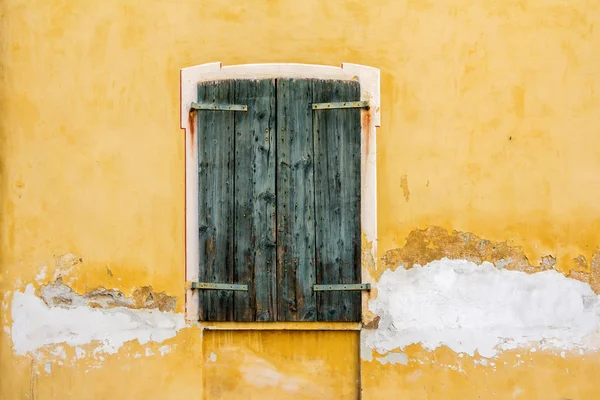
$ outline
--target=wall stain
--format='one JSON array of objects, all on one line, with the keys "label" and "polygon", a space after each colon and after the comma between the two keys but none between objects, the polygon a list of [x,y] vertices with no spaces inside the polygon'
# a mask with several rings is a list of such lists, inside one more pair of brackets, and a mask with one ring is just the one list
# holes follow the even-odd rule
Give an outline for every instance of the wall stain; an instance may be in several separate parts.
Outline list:
[{"label": "wall stain", "polygon": [[194,110],[190,109],[188,116],[189,133],[191,139],[190,143],[191,147],[190,151],[194,149],[196,145],[195,140],[196,142],[196,132],[197,116],[197,112]]},{"label": "wall stain", "polygon": [[410,197],[410,192],[408,186],[407,175],[405,174],[401,176],[401,185],[406,202],[408,202]]},{"label": "wall stain", "polygon": [[131,297],[126,296],[121,292],[115,289],[108,289],[101,287],[88,291],[81,295],[76,293],[72,288],[64,284],[62,278],[58,278],[54,283],[49,283],[38,289],[38,295],[49,307],[60,307],[71,308],[81,306],[85,306],[93,308],[105,308],[124,307],[134,309],[157,309],[163,312],[174,311],[176,305],[177,297],[168,295],[164,292],[157,292],[150,286],[144,286],[136,289]]},{"label": "wall stain", "polygon": [[370,140],[371,131],[370,133],[371,119],[371,109],[369,108],[361,113],[361,129],[363,133],[364,131],[365,137],[365,152],[363,155],[366,159],[369,153],[369,146]]}]

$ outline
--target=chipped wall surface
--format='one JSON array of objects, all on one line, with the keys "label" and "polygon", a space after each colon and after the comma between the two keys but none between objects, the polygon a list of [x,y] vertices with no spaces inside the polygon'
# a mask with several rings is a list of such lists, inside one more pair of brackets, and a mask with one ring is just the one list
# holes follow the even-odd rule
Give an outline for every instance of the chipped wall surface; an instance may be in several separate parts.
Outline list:
[{"label": "chipped wall surface", "polygon": [[[114,354],[125,342],[136,340],[142,345],[151,341],[161,342],[174,336],[186,324],[182,315],[154,310],[136,310],[121,306],[108,309],[99,307],[99,302],[86,303],[86,298],[67,291],[68,287],[56,285],[46,286],[41,289],[43,300],[35,295],[33,284],[26,287],[24,294],[18,291],[13,294],[11,312],[13,321],[11,331],[14,352],[20,355],[35,351],[48,345],[66,344],[73,347],[88,344],[97,344],[93,354],[105,352]],[[106,300],[106,291],[102,291],[102,300]],[[97,290],[91,295],[98,296]],[[49,308],[48,301],[52,303]]]},{"label": "chipped wall surface", "polygon": [[[597,2],[544,0],[498,2],[490,0],[412,1],[319,1],[219,2],[209,1],[139,2],[105,1],[102,5],[74,0],[37,1],[7,0],[0,2],[0,206],[0,399],[42,399],[169,398],[262,395],[262,399],[309,395],[357,397],[358,388],[363,399],[416,398],[600,399],[597,296],[600,292],[600,115],[598,66],[600,62],[600,6]],[[381,70],[381,127],[377,129],[377,181],[378,244],[363,239],[363,279],[374,284],[372,292],[364,295],[365,328],[360,334],[360,362],[356,332],[296,331],[267,333],[214,331],[184,322],[184,138],[179,126],[179,69],[217,60],[227,65],[266,62],[289,62],[340,66],[340,61],[372,66]],[[377,248],[378,259],[368,250]]]}]

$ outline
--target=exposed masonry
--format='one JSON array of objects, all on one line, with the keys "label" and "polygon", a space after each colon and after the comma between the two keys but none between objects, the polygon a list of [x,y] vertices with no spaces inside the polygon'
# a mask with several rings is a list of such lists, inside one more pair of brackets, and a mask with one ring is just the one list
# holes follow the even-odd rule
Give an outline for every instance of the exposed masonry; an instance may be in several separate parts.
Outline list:
[{"label": "exposed masonry", "polygon": [[121,292],[115,289],[108,289],[101,287],[87,292],[82,295],[77,294],[68,286],[63,283],[62,278],[58,278],[54,283],[50,283],[41,287],[38,291],[40,297],[49,307],[59,307],[72,308],[85,306],[93,308],[107,308],[122,307],[134,309],[157,309],[161,311],[174,311],[175,309],[177,298],[173,296],[169,296],[163,292],[155,292],[151,286],[146,286],[136,289],[131,298],[127,297]]},{"label": "exposed masonry", "polygon": [[[493,242],[479,237],[469,232],[454,231],[450,233],[445,229],[437,226],[431,226],[424,229],[417,229],[410,232],[403,247],[388,251],[382,258],[383,269],[410,268],[415,264],[424,265],[430,262],[444,258],[465,260],[480,264],[486,261],[491,263],[499,269],[515,270],[530,273],[553,269],[556,264],[556,258],[551,255],[543,256],[538,265],[531,264],[521,247],[508,245],[508,242]],[[580,255],[573,260],[579,271],[570,271],[569,276],[573,278],[590,284],[595,293],[600,294],[600,248],[592,256],[589,266],[584,256]]]}]

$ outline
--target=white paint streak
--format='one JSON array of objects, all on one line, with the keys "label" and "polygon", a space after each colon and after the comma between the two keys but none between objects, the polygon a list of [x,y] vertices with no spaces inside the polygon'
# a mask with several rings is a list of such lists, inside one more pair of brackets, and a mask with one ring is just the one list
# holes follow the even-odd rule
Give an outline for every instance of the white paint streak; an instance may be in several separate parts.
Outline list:
[{"label": "white paint streak", "polygon": [[12,315],[13,319],[12,330],[13,347],[16,353],[22,355],[36,350],[48,345],[63,343],[72,346],[76,346],[96,342],[100,347],[95,350],[102,352],[114,353],[126,342],[136,340],[141,344],[151,342],[160,342],[174,336],[185,324],[183,315],[152,310],[136,310],[124,308],[96,309],[82,306],[69,309],[58,307],[49,307],[39,298],[35,296],[33,287],[30,283],[24,293],[18,291],[14,293],[12,305]]},{"label": "white paint streak", "polygon": [[381,354],[413,344],[420,344],[429,351],[445,345],[456,352],[464,352],[472,356],[477,351],[482,357],[495,357],[500,350],[535,347],[543,350],[564,349],[594,350],[600,348],[600,303],[599,298],[587,284],[568,278],[553,270],[530,274],[521,272],[496,269],[491,263],[485,262],[480,266],[468,261],[442,259],[423,266],[417,265],[408,270],[400,269],[384,272],[377,286],[378,298],[370,303],[370,309],[381,318],[378,329],[370,332],[366,340],[368,346]]}]

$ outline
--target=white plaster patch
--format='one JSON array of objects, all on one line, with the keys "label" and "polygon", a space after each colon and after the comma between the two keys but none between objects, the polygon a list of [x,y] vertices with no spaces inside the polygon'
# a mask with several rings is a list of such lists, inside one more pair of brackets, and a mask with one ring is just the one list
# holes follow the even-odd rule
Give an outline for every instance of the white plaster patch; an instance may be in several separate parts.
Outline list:
[{"label": "white plaster patch", "polygon": [[53,355],[64,360],[66,359],[66,354],[65,350],[63,346],[56,346],[50,353]]},{"label": "white plaster patch", "polygon": [[46,278],[47,272],[47,266],[43,266],[38,274],[35,278],[35,281],[39,284]]},{"label": "white plaster patch", "polygon": [[143,310],[123,308],[100,309],[81,306],[68,309],[60,307],[49,307],[34,294],[34,287],[30,284],[26,288],[24,293],[17,291],[13,294],[12,309],[12,332],[13,348],[17,354],[22,355],[36,350],[48,345],[64,343],[72,347],[95,342],[100,346],[93,352],[115,353],[126,342],[136,340],[141,344],[151,342],[159,342],[175,336],[178,331],[184,327],[185,323],[183,315],[153,310]]},{"label": "white plaster patch", "polygon": [[52,368],[51,363],[47,362],[44,367],[45,372],[49,374],[50,372],[51,374],[51,370]]},{"label": "white plaster patch", "polygon": [[457,353],[463,352],[473,356],[476,351],[483,357],[493,357],[502,350],[535,346],[542,350],[565,349],[595,350],[600,348],[600,299],[587,284],[567,277],[553,270],[530,274],[522,272],[496,269],[491,263],[485,262],[480,266],[465,260],[444,259],[429,263],[425,266],[416,265],[408,270],[400,268],[394,271],[388,270],[383,273],[377,285],[378,297],[369,304],[370,310],[380,317],[379,327],[367,335],[366,345],[381,354],[413,344],[420,344],[429,351],[445,345]]},{"label": "white plaster patch", "polygon": [[209,356],[209,357],[210,362],[214,362],[213,363],[217,361],[217,355],[213,352],[211,352]]},{"label": "white plaster patch", "polygon": [[369,346],[368,341],[369,334],[368,331],[364,329],[360,331],[360,352],[361,360],[369,362],[373,360],[373,351],[371,347]]},{"label": "white plaster patch", "polygon": [[86,353],[87,352],[83,349],[79,347],[76,347],[75,350],[76,357],[77,359],[81,359],[85,357]]},{"label": "white plaster patch", "polygon": [[393,365],[397,364],[406,365],[408,364],[408,356],[404,353],[391,352],[389,353],[383,357],[378,357],[377,360],[378,361],[383,365],[388,364],[388,363]]},{"label": "white plaster patch", "polygon": [[162,357],[163,357],[167,354],[170,353],[171,349],[169,346],[165,345],[164,345],[160,347],[159,346],[158,350],[161,356]]}]

